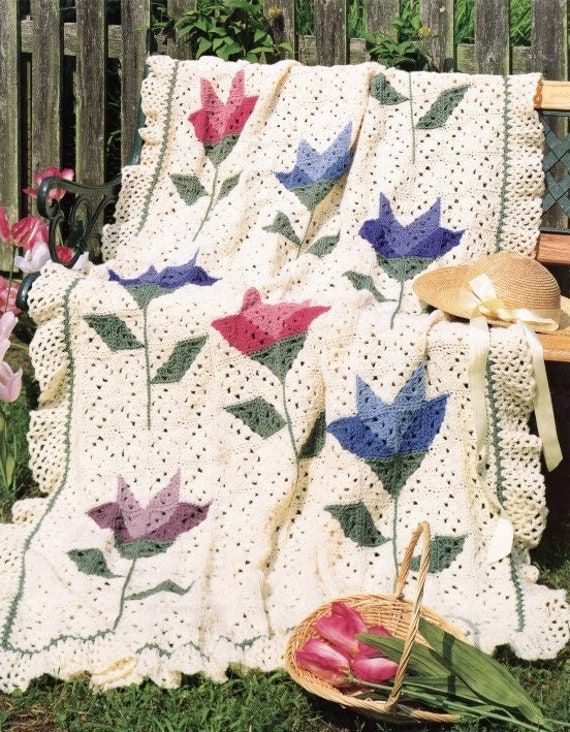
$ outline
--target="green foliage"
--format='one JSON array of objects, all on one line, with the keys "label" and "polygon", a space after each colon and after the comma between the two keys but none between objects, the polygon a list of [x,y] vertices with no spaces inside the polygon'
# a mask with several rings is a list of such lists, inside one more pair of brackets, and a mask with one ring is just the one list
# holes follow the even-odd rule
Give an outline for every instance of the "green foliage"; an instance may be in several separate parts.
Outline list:
[{"label": "green foliage", "polygon": [[226,60],[234,61],[240,59],[245,59],[251,62],[259,62],[277,58],[282,50],[291,51],[288,45],[275,43],[264,15],[262,0],[198,0],[196,8],[186,11],[178,21],[174,22],[166,17],[163,12],[155,13],[155,28],[167,33],[176,31],[179,38],[187,42],[191,58],[197,59],[204,55],[213,55]]},{"label": "green foliage", "polygon": [[[511,44],[517,46],[530,46],[531,34],[531,0],[510,0],[510,32]],[[475,18],[475,0],[456,0],[455,7],[455,38],[457,43],[474,43]]]},{"label": "green foliage", "polygon": [[429,46],[433,35],[431,30],[422,24],[418,0],[404,0],[401,7],[399,16],[393,24],[394,35],[364,33],[367,49],[372,60],[377,61],[388,67],[396,67],[408,71],[417,71],[434,69],[429,57]]}]

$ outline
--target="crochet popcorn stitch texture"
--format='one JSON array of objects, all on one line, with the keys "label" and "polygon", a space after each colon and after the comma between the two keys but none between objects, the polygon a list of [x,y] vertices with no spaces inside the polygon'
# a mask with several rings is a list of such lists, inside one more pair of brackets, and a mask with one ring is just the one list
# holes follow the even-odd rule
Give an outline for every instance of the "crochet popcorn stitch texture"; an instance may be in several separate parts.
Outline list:
[{"label": "crochet popcorn stitch texture", "polygon": [[[24,688],[42,672],[65,678],[88,671],[95,686],[109,688],[150,679],[167,688],[180,683],[181,674],[201,672],[221,682],[230,663],[268,671],[280,667],[286,639],[294,624],[327,599],[356,592],[391,592],[408,536],[422,518],[430,522],[434,538],[425,602],[457,624],[487,651],[508,643],[524,658],[552,658],[568,639],[568,611],[562,592],[541,586],[528,553],[540,540],[546,515],[539,440],[528,429],[534,386],[529,348],[513,330],[494,329],[487,380],[488,438],[484,484],[474,479],[475,447],[468,382],[468,327],[423,311],[410,286],[417,272],[505,248],[532,254],[540,219],[541,131],[532,103],[537,76],[497,77],[405,73],[372,65],[308,69],[289,61],[270,66],[224,63],[214,58],[187,63],[154,56],[142,90],[146,120],[141,165],[126,167],[116,221],[104,230],[105,263],[83,275],[49,264],[29,295],[31,314],[39,326],[30,350],[41,389],[40,408],[32,415],[29,435],[32,469],[44,498],[18,501],[13,508],[14,523],[0,526],[0,688]],[[512,555],[490,565],[486,553],[498,519],[488,493],[495,494],[515,527]]]}]

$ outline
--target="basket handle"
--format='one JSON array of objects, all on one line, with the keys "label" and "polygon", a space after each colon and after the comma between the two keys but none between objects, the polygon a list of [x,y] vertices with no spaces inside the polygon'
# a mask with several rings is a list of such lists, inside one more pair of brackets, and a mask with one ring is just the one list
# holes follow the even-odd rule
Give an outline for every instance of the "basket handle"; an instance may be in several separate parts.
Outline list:
[{"label": "basket handle", "polygon": [[418,542],[422,537],[422,546],[418,576],[416,594],[409,626],[398,668],[391,691],[385,703],[386,712],[397,704],[414,642],[418,629],[425,584],[429,568],[431,536],[429,523],[424,521],[420,523],[413,533],[409,544],[404,555],[395,586],[395,599],[402,599],[404,586],[408,576],[413,555]]}]

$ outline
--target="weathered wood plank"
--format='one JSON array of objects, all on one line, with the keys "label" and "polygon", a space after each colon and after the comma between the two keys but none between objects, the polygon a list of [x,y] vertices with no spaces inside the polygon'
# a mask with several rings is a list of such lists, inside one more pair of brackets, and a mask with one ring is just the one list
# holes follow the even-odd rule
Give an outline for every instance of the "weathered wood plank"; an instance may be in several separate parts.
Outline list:
[{"label": "weathered wood plank", "polygon": [[[316,40],[314,36],[298,36],[298,58],[304,64],[309,66],[317,64],[316,49]],[[351,38],[349,44],[349,64],[360,63],[369,60],[369,56],[366,50],[365,40],[361,38]]]},{"label": "weathered wood plank", "polygon": [[[475,64],[474,44],[459,44],[456,48],[456,70],[466,73],[476,73]],[[511,47],[512,61],[512,73],[528,73],[532,70],[531,47]]]},{"label": "weathered wood plank", "polygon": [[[179,38],[176,32],[176,37],[168,39],[167,48],[167,54],[174,58],[183,60],[191,57],[190,49],[188,42],[183,39]],[[181,18],[185,11],[195,8],[196,4],[196,0],[168,0],[167,7],[168,13],[171,18],[178,20]]]},{"label": "weathered wood plank", "polygon": [[137,125],[138,112],[140,105],[140,92],[145,62],[149,52],[149,37],[151,0],[122,0],[121,4],[122,14],[123,55],[122,60],[122,132],[121,143],[123,164],[127,163],[130,158]]},{"label": "weathered wood plank", "polygon": [[498,74],[504,74],[509,72],[510,43],[509,22],[509,0],[477,0],[475,7],[475,68],[477,73]]},{"label": "weathered wood plank", "polygon": [[[568,51],[567,34],[568,30],[567,13],[567,0],[532,0],[532,61],[534,70],[542,72],[547,79],[568,79]],[[544,215],[544,225],[555,228],[568,226],[568,218],[559,206],[555,206]],[[550,121],[550,127],[561,139],[568,133],[568,121],[564,119]],[[560,163],[551,172],[558,178],[565,175],[567,169]]]},{"label": "weathered wood plank", "polygon": [[105,182],[105,117],[106,95],[106,0],[77,0],[77,34],[81,40],[77,47],[76,96],[77,101],[76,114],[76,176],[82,183],[94,185]]},{"label": "weathered wood plank", "polygon": [[382,33],[394,38],[396,34],[394,26],[394,21],[398,18],[400,7],[400,0],[368,0],[366,14],[366,25],[368,32],[376,34]]},{"label": "weathered wood plank", "polygon": [[[77,56],[77,27],[76,23],[63,23],[63,51],[65,56]],[[121,58],[122,54],[122,34],[120,25],[110,25],[108,28],[108,39],[107,52],[109,58]],[[25,19],[20,22],[21,34],[21,47],[22,53],[33,54],[33,20]]]},{"label": "weathered wood plank", "polygon": [[346,64],[349,58],[348,53],[347,0],[315,0],[315,31],[317,63],[323,65]]},{"label": "weathered wood plank", "polygon": [[[2,18],[0,24],[0,141],[0,205],[4,206],[9,220],[14,222],[19,216],[20,192],[21,186],[19,152],[20,154],[20,121],[19,110],[20,106],[19,63],[19,33],[17,4],[12,2],[2,2]],[[10,257],[8,251],[4,246],[0,252],[0,270],[5,271],[10,267]]]},{"label": "weathered wood plank", "polygon": [[428,45],[430,59],[436,69],[440,71],[450,71],[454,69],[454,0],[420,0],[420,7],[422,23],[430,29],[433,35]]},{"label": "weathered wood plank", "polygon": [[537,244],[536,257],[538,261],[545,265],[553,265],[558,264],[570,266],[570,232],[568,233],[541,233]]},{"label": "weathered wood plank", "polygon": [[32,98],[32,145],[31,154],[33,171],[50,166],[59,166],[61,154],[60,99],[61,91],[62,29],[61,30],[59,3],[40,0],[32,0],[31,5],[32,16],[34,20],[33,31]]},{"label": "weathered wood plank", "polygon": [[292,53],[284,51],[279,56],[283,58],[295,58],[297,51],[297,38],[295,30],[295,0],[265,0],[264,4],[265,14],[268,20],[272,33],[274,39],[276,43],[286,43],[291,47]]}]

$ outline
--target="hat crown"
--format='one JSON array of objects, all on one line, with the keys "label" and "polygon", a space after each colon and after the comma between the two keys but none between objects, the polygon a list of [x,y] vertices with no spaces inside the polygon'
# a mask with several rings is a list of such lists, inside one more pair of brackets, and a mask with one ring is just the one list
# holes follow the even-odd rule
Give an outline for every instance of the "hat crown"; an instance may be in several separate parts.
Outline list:
[{"label": "hat crown", "polygon": [[493,285],[498,298],[503,301],[506,307],[510,309],[526,308],[532,310],[558,310],[560,306],[560,288],[554,276],[537,261],[528,257],[507,251],[502,251],[482,258],[473,263],[469,269],[469,280],[481,275],[487,275]]}]

